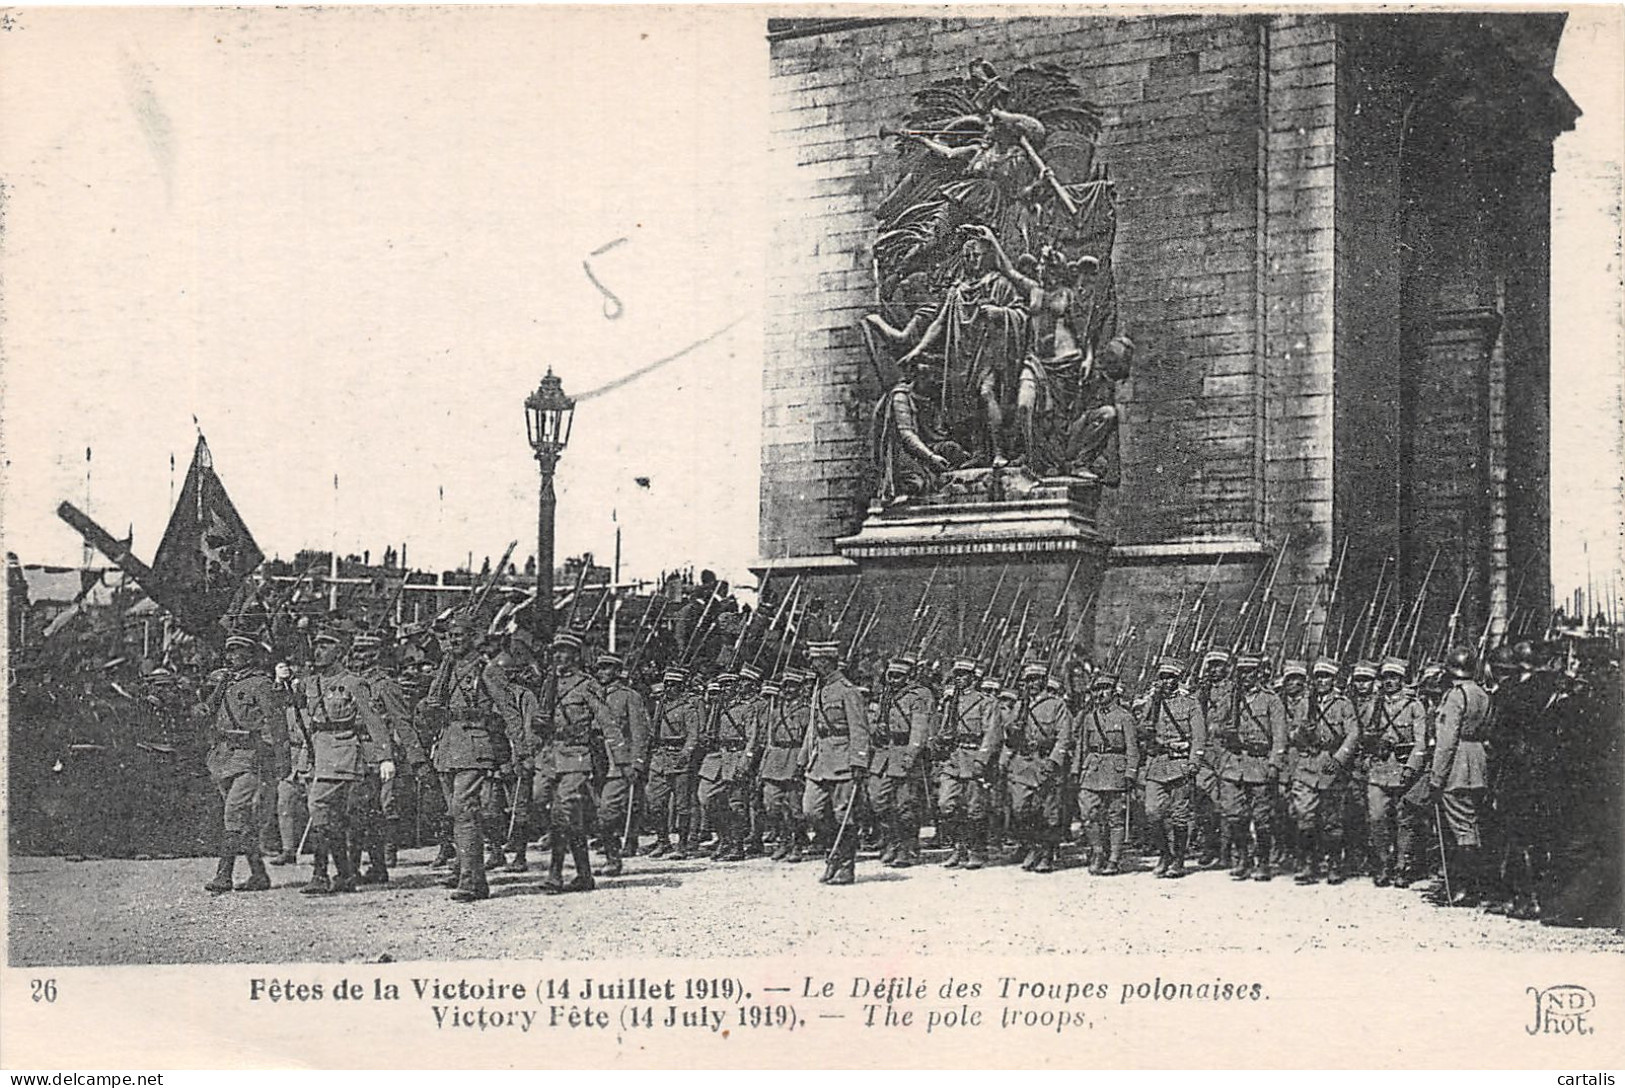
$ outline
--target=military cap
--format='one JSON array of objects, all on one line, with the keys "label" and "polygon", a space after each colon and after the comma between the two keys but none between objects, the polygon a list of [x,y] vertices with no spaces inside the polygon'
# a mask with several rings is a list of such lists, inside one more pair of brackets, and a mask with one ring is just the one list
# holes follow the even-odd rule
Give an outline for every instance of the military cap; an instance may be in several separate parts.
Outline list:
[{"label": "military cap", "polygon": [[1060,693],[1065,689],[1061,678],[1053,675],[1047,675],[1045,683],[1045,688],[1053,692]]},{"label": "military cap", "polygon": [[807,682],[811,677],[809,673],[805,670],[798,668],[790,667],[785,669],[780,679],[781,684],[797,684]]},{"label": "military cap", "polygon": [[1110,688],[1115,688],[1118,682],[1118,677],[1110,672],[1103,670],[1095,674],[1090,685],[1091,689]]},{"label": "military cap", "polygon": [[364,632],[356,634],[351,642],[352,648],[360,650],[379,648],[382,644],[382,639],[375,634]]},{"label": "military cap", "polygon": [[1182,677],[1185,673],[1185,663],[1176,657],[1165,656],[1158,659],[1156,665],[1156,671],[1159,676],[1170,676]]},{"label": "military cap", "polygon": [[1021,693],[1012,687],[1002,686],[998,686],[997,689],[998,698],[1002,701],[1017,702],[1021,697]]},{"label": "military cap", "polygon": [[612,666],[618,669],[624,667],[625,661],[620,655],[606,651],[598,654],[595,660],[596,666]]},{"label": "military cap", "polygon": [[1001,688],[999,681],[995,678],[989,677],[981,681],[979,685],[979,690],[990,693],[996,694],[1000,692]]},{"label": "military cap", "polygon": [[719,685],[724,685],[737,683],[739,677],[737,673],[729,672],[723,672],[716,675],[715,682]]},{"label": "military cap", "polygon": [[709,695],[719,694],[722,690],[722,684],[716,680],[712,680],[706,684],[705,692]]},{"label": "military cap", "polygon": [[324,627],[315,634],[312,642],[319,643],[327,643],[335,645],[343,645],[346,640],[344,632],[334,627]]},{"label": "military cap", "polygon": [[1379,672],[1383,675],[1396,675],[1403,679],[1409,673],[1409,662],[1396,656],[1391,656],[1384,659],[1380,665]]},{"label": "military cap", "polygon": [[746,664],[740,668],[738,674],[740,679],[748,681],[760,681],[763,675],[762,671],[756,666],[751,664]]},{"label": "military cap", "polygon": [[255,650],[259,649],[260,644],[250,637],[239,634],[233,634],[226,637],[225,646],[227,650],[237,649],[242,650]]},{"label": "military cap", "polygon": [[664,670],[663,679],[668,682],[682,683],[687,681],[689,675],[687,670],[679,666],[669,666]]},{"label": "military cap", "polygon": [[1430,682],[1438,680],[1442,678],[1444,674],[1444,667],[1441,663],[1434,662],[1426,665],[1422,670],[1419,678],[1422,683]]},{"label": "military cap", "polygon": [[762,685],[760,690],[763,695],[770,697],[777,696],[781,690],[779,682],[775,681],[768,681]]},{"label": "military cap", "polygon": [[1022,680],[1047,677],[1048,673],[1047,666],[1040,662],[1029,662],[1022,667],[1020,676]]},{"label": "military cap", "polygon": [[1214,648],[1208,650],[1203,656],[1201,663],[1203,667],[1214,663],[1227,664],[1231,662],[1231,655],[1227,650],[1220,648]]},{"label": "military cap", "polygon": [[1372,662],[1363,660],[1358,662],[1351,668],[1351,679],[1375,679],[1378,674],[1377,666]]},{"label": "military cap", "polygon": [[1327,656],[1321,656],[1314,661],[1312,668],[1313,673],[1317,676],[1337,676],[1341,670],[1337,661]]},{"label": "military cap", "polygon": [[580,636],[570,631],[560,631],[554,635],[551,645],[553,649],[569,649],[579,652],[583,649],[583,642]]},{"label": "military cap", "polygon": [[1283,679],[1294,676],[1307,678],[1308,670],[1304,661],[1296,659],[1288,659],[1283,664],[1281,675]]},{"label": "military cap", "polygon": [[814,641],[808,643],[807,654],[810,659],[837,660],[840,655],[838,642],[832,641]]},{"label": "military cap", "polygon": [[1262,666],[1264,662],[1261,656],[1257,654],[1244,652],[1237,657],[1235,665],[1238,670],[1256,669]]},{"label": "military cap", "polygon": [[954,660],[952,667],[952,672],[971,673],[976,671],[978,662],[975,659],[962,657]]}]

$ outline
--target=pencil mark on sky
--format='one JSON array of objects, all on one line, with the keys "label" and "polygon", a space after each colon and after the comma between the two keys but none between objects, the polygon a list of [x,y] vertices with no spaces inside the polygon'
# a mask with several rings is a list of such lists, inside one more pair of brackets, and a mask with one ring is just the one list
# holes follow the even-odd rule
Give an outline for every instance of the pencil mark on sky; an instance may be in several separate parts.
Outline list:
[{"label": "pencil mark on sky", "polygon": [[622,387],[670,363],[677,361],[693,351],[715,340],[739,324],[744,319],[742,315],[717,330],[665,357],[658,359],[606,384],[586,392],[574,395],[574,399],[578,403]]},{"label": "pencil mark on sky", "polygon": [[615,320],[623,315],[625,308],[621,300],[599,280],[592,268],[590,258],[600,256],[621,245],[627,243],[629,239],[622,237],[609,242],[595,250],[582,262],[585,273],[594,286],[604,295],[603,312],[606,319]]}]

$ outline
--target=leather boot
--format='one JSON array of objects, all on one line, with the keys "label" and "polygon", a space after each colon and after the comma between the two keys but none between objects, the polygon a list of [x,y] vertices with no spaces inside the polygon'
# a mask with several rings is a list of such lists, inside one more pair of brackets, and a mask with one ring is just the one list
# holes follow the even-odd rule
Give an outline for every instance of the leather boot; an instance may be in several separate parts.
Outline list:
[{"label": "leather boot", "polygon": [[297,856],[292,850],[283,850],[269,860],[269,864],[277,866],[285,866],[297,863]]},{"label": "leather boot", "polygon": [[791,821],[786,820],[780,823],[777,828],[778,842],[769,859],[775,861],[786,861],[791,853],[795,838],[795,830]]},{"label": "leather boot", "polygon": [[672,848],[672,846],[669,836],[662,834],[656,840],[649,853],[650,858],[660,858],[668,855]]},{"label": "leather boot", "polygon": [[348,849],[338,849],[333,851],[335,866],[337,872],[332,886],[334,892],[343,893],[352,893],[358,890],[352,852]]},{"label": "leather boot", "polygon": [[624,870],[621,854],[621,844],[617,835],[609,834],[602,839],[606,858],[601,874],[608,877],[618,876],[622,874]]},{"label": "leather boot", "polygon": [[967,870],[980,870],[988,865],[987,846],[987,834],[984,828],[977,828],[971,835],[971,840],[969,844],[969,856],[962,866]]},{"label": "leather boot", "polygon": [[918,829],[911,826],[902,826],[899,832],[898,848],[893,858],[892,867],[900,869],[909,868],[916,864],[918,856]]},{"label": "leather boot", "polygon": [[950,850],[949,856],[943,862],[944,868],[960,868],[967,859],[965,833],[960,824],[945,817],[940,820],[939,837],[948,843]]},{"label": "leather boot", "polygon": [[508,860],[505,852],[502,847],[493,841],[488,847],[485,863],[485,869],[489,872],[503,869],[506,865]]},{"label": "leather boot", "polygon": [[436,856],[431,863],[431,868],[439,869],[455,863],[456,859],[455,847],[450,841],[442,841],[439,845]]},{"label": "leather boot", "polygon": [[511,858],[503,867],[503,871],[518,873],[527,872],[529,868],[528,864],[527,849],[522,843],[512,854]]},{"label": "leather boot", "polygon": [[1046,842],[1039,849],[1039,859],[1033,870],[1035,873],[1048,874],[1056,872],[1055,856],[1057,847],[1053,842]]},{"label": "leather boot", "polygon": [[1185,874],[1184,864],[1186,851],[1185,832],[1178,830],[1174,830],[1169,832],[1170,846],[1170,863],[1163,876],[1169,879],[1182,878]]},{"label": "leather boot", "polygon": [[569,850],[576,870],[574,878],[567,884],[562,882],[562,859],[560,865],[560,884],[548,888],[549,894],[557,894],[592,891],[596,887],[591,870],[590,854],[585,837],[578,837],[569,844]]},{"label": "leather boot", "polygon": [[1319,838],[1310,833],[1304,833],[1299,840],[1300,860],[1293,878],[1295,884],[1310,885],[1318,882],[1317,861],[1320,851]]},{"label": "leather boot", "polygon": [[1273,857],[1271,836],[1261,832],[1258,836],[1257,849],[1257,860],[1254,868],[1253,879],[1259,882],[1269,882],[1273,877]]},{"label": "leather boot", "polygon": [[562,835],[554,835],[551,846],[551,854],[548,874],[541,883],[545,891],[552,893],[563,889],[564,884],[563,871],[567,849]]},{"label": "leather boot", "polygon": [[269,890],[272,886],[263,857],[259,850],[258,845],[250,840],[245,850],[245,856],[250,872],[249,878],[242,883],[236,885],[236,890],[252,892]]},{"label": "leather boot", "polygon": [[334,893],[328,875],[328,834],[325,828],[313,828],[310,837],[314,857],[312,874],[308,882],[301,889],[301,894],[314,895],[324,895]]},{"label": "leather boot", "polygon": [[206,891],[217,893],[234,891],[233,875],[235,860],[240,838],[235,832],[224,837],[215,875],[204,887]]}]

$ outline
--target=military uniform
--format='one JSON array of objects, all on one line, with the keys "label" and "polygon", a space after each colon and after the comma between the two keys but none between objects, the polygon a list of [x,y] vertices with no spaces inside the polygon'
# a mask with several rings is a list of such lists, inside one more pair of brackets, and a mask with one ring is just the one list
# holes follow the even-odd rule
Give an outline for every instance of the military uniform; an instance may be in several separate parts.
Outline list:
[{"label": "military uniform", "polygon": [[943,699],[938,731],[932,743],[939,765],[938,817],[942,825],[938,837],[948,839],[954,851],[945,864],[950,867],[982,868],[986,863],[988,803],[987,788],[981,777],[976,758],[989,731],[997,728],[997,707],[994,698],[970,686],[974,680],[969,667],[975,662],[961,661],[955,664],[956,675]]},{"label": "military uniform", "polygon": [[805,839],[800,809],[801,795],[804,789],[802,751],[810,716],[810,702],[800,670],[788,670],[785,675],[783,695],[776,699],[769,697],[759,722],[759,756],[755,753],[767,817],[776,830],[779,842],[772,856],[774,860],[797,862],[802,861]]},{"label": "military uniform", "polygon": [[[1378,887],[1391,885],[1397,865],[1401,871],[1410,871],[1415,865],[1416,843],[1423,829],[1414,807],[1401,804],[1404,793],[1421,777],[1426,757],[1426,714],[1420,702],[1403,688],[1392,693],[1379,693],[1370,700],[1370,713],[1361,721],[1360,768],[1366,783],[1366,819],[1370,853],[1374,864],[1373,881]],[[1382,675],[1395,675],[1403,682],[1409,664],[1396,659],[1382,663]]]},{"label": "military uniform", "polygon": [[[618,674],[599,690],[607,712],[605,739],[607,755],[607,775],[599,800],[599,840],[606,857],[605,875],[617,875],[622,871],[621,846],[634,825],[636,795],[639,783],[647,776],[649,763],[650,727],[647,709],[642,696]],[[620,668],[621,661],[613,655],[601,655],[597,661],[600,666]]]},{"label": "military uniform", "polygon": [[[703,711],[696,696],[682,690],[681,686],[687,679],[686,671],[675,669],[666,672],[666,688],[653,716],[649,777],[646,794],[648,808],[658,822],[659,830],[652,856],[662,856],[672,849],[672,835],[686,836],[693,800],[688,788],[689,770],[698,748],[703,720]],[[678,841],[678,853],[686,858],[685,843]]]},{"label": "military uniform", "polygon": [[[1322,856],[1328,857],[1333,883],[1342,880],[1341,857],[1345,829],[1346,795],[1349,788],[1348,768],[1354,760],[1359,740],[1359,725],[1349,699],[1333,687],[1325,693],[1305,691],[1294,696],[1283,695],[1282,700],[1292,760],[1290,808],[1299,836],[1298,882],[1308,884],[1318,879]],[[1317,677],[1335,677],[1339,671],[1336,663],[1324,658],[1314,666]]]},{"label": "military uniform", "polygon": [[[262,798],[262,776],[271,769],[272,751],[285,734],[284,704],[271,677],[250,663],[233,668],[212,722],[212,744],[205,762],[223,802],[223,836],[216,876],[206,887],[209,891],[264,890],[271,886],[259,848],[259,808]],[[245,854],[251,875],[243,885],[232,885],[235,857],[238,852]],[[253,652],[258,647],[248,638],[232,635],[227,642],[227,649]]]},{"label": "military uniform", "polygon": [[[805,777],[803,796],[803,817],[817,829],[820,843],[829,843],[829,863],[820,881],[833,884],[853,884],[859,829],[866,814],[864,794],[872,753],[867,711],[862,692],[836,667],[816,681],[811,699],[810,726],[802,742]],[[838,650],[833,643],[811,643],[808,654],[815,661],[835,662]]]},{"label": "military uniform", "polygon": [[[571,664],[559,669],[552,732],[548,745],[549,773],[553,776],[551,824],[551,859],[547,889],[551,892],[591,890],[594,886],[589,849],[589,835],[596,818],[593,784],[595,746],[602,745],[609,727],[610,713],[591,678]],[[582,644],[577,636],[565,631],[554,637],[554,649],[571,649],[579,653]],[[568,885],[562,879],[564,860],[567,851],[574,862],[576,876]]]},{"label": "military uniform", "polygon": [[362,883],[382,883],[388,880],[389,854],[393,844],[399,842],[402,808],[402,792],[427,765],[427,758],[411,719],[411,713],[399,683],[385,667],[375,663],[361,672],[369,691],[374,711],[384,722],[390,738],[392,751],[401,756],[411,772],[405,776],[399,772],[385,783],[378,772],[383,754],[367,739],[363,738],[363,756],[367,771],[360,794],[356,824],[359,834],[352,846],[352,863],[358,867],[363,846],[370,858],[367,871],[359,877]]},{"label": "military uniform", "polygon": [[1073,719],[1073,772],[1079,786],[1078,801],[1079,813],[1090,848],[1090,871],[1098,876],[1120,873],[1126,830],[1127,798],[1140,762],[1136,723],[1133,714],[1114,698],[1116,677],[1105,675],[1096,680],[1098,694]]},{"label": "military uniform", "polygon": [[445,720],[431,755],[452,820],[457,872],[447,883],[455,886],[453,897],[461,902],[489,898],[480,810],[482,790],[489,776],[501,766],[500,736],[519,725],[517,704],[502,668],[472,647],[448,652],[423,701]]},{"label": "military uniform", "polygon": [[[1228,822],[1222,816],[1222,789],[1218,766],[1224,755],[1223,749],[1215,745],[1193,762],[1190,844],[1202,868],[1218,863],[1230,864],[1233,859]],[[1236,705],[1236,681],[1228,672],[1233,660],[1227,650],[1213,649],[1204,654],[1202,666],[1204,676],[1196,684],[1193,692],[1201,708],[1209,736],[1218,737],[1233,728]]]},{"label": "military uniform", "polygon": [[730,700],[724,691],[720,693],[708,716],[701,743],[703,753],[698,772],[698,797],[705,819],[718,835],[717,858],[728,861],[744,860],[745,839],[749,830],[749,786],[751,777],[748,753],[752,725],[745,706]]},{"label": "military uniform", "polygon": [[[348,840],[358,787],[366,775],[366,755],[363,749],[363,735],[392,777],[393,752],[387,726],[374,710],[367,682],[336,660],[331,666],[313,668],[304,679],[304,718],[312,739],[313,761],[309,798],[316,859],[312,879],[304,890],[309,893],[332,891],[354,891],[356,882]],[[332,856],[339,878],[329,885],[327,874],[327,857]]]},{"label": "military uniform", "polygon": [[897,659],[888,665],[888,683],[882,693],[871,732],[870,797],[873,813],[883,830],[882,864],[894,867],[909,867],[918,860],[921,792],[924,783],[921,759],[933,731],[934,701],[929,691],[908,678],[914,666],[912,659]]},{"label": "military uniform", "polygon": [[[1272,836],[1274,808],[1274,794],[1286,753],[1286,720],[1279,696],[1270,689],[1243,681],[1235,701],[1233,717],[1226,723],[1225,732],[1209,732],[1223,752],[1218,760],[1221,789],[1221,812],[1227,824],[1233,854],[1231,875],[1239,879],[1248,876],[1248,842],[1255,843],[1252,874],[1256,880],[1269,880],[1273,874]],[[1244,657],[1239,668],[1257,668]]]},{"label": "military uniform", "polygon": [[[277,784],[276,804],[282,851],[271,863],[277,865],[295,864],[302,843],[308,847],[307,829],[310,822],[308,790],[312,765],[312,749],[308,736],[300,726],[301,720],[289,713],[283,733],[282,743],[288,754],[285,773]],[[295,680],[290,673],[286,681],[278,680],[278,688],[285,706],[303,702],[302,681]],[[279,676],[288,666],[278,665]]]},{"label": "military uniform", "polygon": [[1484,734],[1491,703],[1486,691],[1471,676],[1471,655],[1461,650],[1466,659],[1451,666],[1453,683],[1441,699],[1436,718],[1436,742],[1429,778],[1431,794],[1439,797],[1444,820],[1454,848],[1450,871],[1456,884],[1453,901],[1463,906],[1476,903],[1482,887],[1480,812],[1488,782],[1488,765]]},{"label": "military uniform", "polygon": [[[1194,696],[1177,688],[1171,692],[1156,691],[1145,709],[1149,724],[1148,759],[1145,772],[1145,807],[1148,832],[1160,852],[1156,876],[1182,877],[1192,806],[1194,768],[1206,751],[1208,737],[1202,709]],[[1163,659],[1158,666],[1159,678],[1176,679],[1183,675],[1183,665],[1174,659]]]},{"label": "military uniform", "polygon": [[[1062,771],[1067,765],[1070,717],[1063,700],[1055,693],[1028,691],[998,717],[998,728],[987,735],[977,758],[982,769],[999,766],[1009,792],[1012,820],[1024,857],[1023,867],[1029,871],[1053,872],[1060,833]],[[1024,685],[1035,677],[1024,676]],[[1027,667],[1043,670],[1043,665]],[[1044,678],[1040,670],[1035,679]]]}]

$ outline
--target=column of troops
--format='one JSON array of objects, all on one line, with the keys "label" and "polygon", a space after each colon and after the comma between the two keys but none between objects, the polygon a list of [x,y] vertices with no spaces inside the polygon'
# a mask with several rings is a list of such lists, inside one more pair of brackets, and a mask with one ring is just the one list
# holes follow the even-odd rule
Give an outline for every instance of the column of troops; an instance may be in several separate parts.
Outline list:
[{"label": "column of troops", "polygon": [[[1432,879],[1439,901],[1532,918],[1569,892],[1571,876],[1611,853],[1619,792],[1617,658],[1609,647],[1577,657],[1561,645],[1523,641],[1479,659],[1460,647],[1419,668],[1404,660],[1283,660],[1220,648],[1154,660],[1144,686],[1082,660],[1018,662],[994,671],[978,658],[924,661],[900,651],[855,681],[840,642],[828,638],[762,655],[723,652],[713,667],[650,664],[587,647],[575,632],[557,634],[545,658],[525,631],[492,636],[471,616],[455,616],[441,632],[439,665],[402,668],[379,633],[322,629],[306,669],[267,668],[264,646],[241,634],[227,641],[228,673],[213,715],[209,767],[224,801],[224,840],[211,892],[269,889],[261,842],[280,843],[271,864],[296,865],[302,848],[314,858],[305,894],[333,894],[388,880],[402,834],[402,797],[440,803],[439,865],[456,901],[487,899],[490,870],[527,871],[533,842],[545,851],[547,892],[585,892],[600,878],[622,874],[627,856],[792,862],[822,858],[822,882],[852,885],[860,851],[877,851],[880,865],[902,870],[922,862],[922,828],[943,867],[971,870],[1007,863],[1038,874],[1077,867],[1098,878],[1146,870],[1161,880],[1221,866],[1236,880],[1340,883],[1357,875],[1393,889]],[[236,856],[247,857],[247,880],[233,882]]]}]

